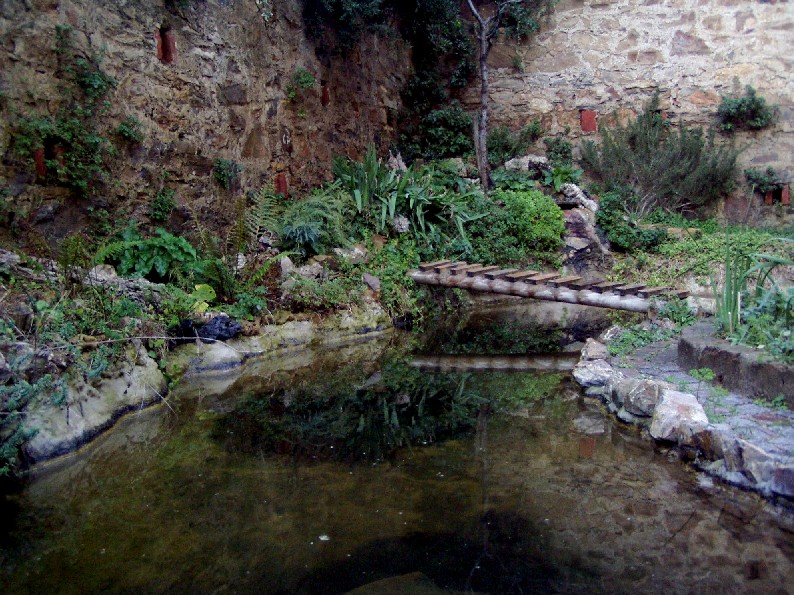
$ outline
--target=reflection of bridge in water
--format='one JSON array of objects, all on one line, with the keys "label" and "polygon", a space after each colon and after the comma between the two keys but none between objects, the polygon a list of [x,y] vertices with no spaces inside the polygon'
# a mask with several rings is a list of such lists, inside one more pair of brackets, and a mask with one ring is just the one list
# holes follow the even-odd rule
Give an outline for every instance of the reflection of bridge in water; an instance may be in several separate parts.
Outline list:
[{"label": "reflection of bridge in water", "polygon": [[690,295],[687,291],[661,287],[648,287],[643,284],[628,284],[616,282],[586,281],[579,277],[531,270],[503,269],[497,266],[489,266],[444,260],[420,264],[418,270],[409,270],[408,275],[417,283],[532,298],[541,300],[562,302],[638,312],[646,312],[654,308],[657,299],[674,298],[682,299]]},{"label": "reflection of bridge in water", "polygon": [[452,355],[430,356],[416,356],[409,362],[411,366],[423,369],[460,372],[467,371],[534,371],[549,372],[568,371],[573,369],[579,359],[579,352],[573,353],[521,355]]}]

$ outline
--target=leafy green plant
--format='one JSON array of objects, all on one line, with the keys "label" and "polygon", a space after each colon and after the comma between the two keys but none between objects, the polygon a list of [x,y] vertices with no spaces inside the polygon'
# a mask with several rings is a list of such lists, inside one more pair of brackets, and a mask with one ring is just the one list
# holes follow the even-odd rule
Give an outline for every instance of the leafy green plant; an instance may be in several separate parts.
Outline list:
[{"label": "leafy green plant", "polygon": [[131,116],[126,118],[116,127],[115,132],[124,139],[130,142],[139,144],[143,142],[144,138],[143,132],[141,130],[141,122],[136,118]]},{"label": "leafy green plant", "polygon": [[307,91],[313,88],[318,83],[313,74],[304,68],[298,68],[293,74],[286,88],[286,95],[290,102],[297,102],[304,99]]},{"label": "leafy green plant", "polygon": [[546,146],[546,154],[552,166],[570,166],[573,160],[572,155],[572,144],[562,135],[544,138],[543,141]]},{"label": "leafy green plant", "polygon": [[220,159],[220,158],[215,161],[213,168],[213,174],[215,179],[223,188],[228,190],[237,183],[239,176],[243,169],[241,165],[232,160]]},{"label": "leafy green plant", "polygon": [[765,128],[774,123],[778,114],[777,107],[768,105],[765,98],[758,95],[755,89],[751,85],[746,85],[744,97],[733,97],[723,96],[717,113],[722,131],[732,133],[738,129],[757,130]]},{"label": "leafy green plant", "polygon": [[401,232],[411,232],[423,245],[432,250],[456,236],[463,244],[467,243],[464,225],[474,217],[466,207],[467,190],[459,187],[462,193],[450,190],[438,181],[446,178],[448,174],[433,167],[419,168],[411,167],[403,173],[389,170],[378,158],[373,145],[367,151],[362,163],[338,158],[334,163],[334,174],[353,199],[356,212],[364,228],[380,233],[391,234],[399,216],[408,222],[408,227]]},{"label": "leafy green plant", "polygon": [[664,306],[659,311],[659,317],[670,320],[679,328],[691,325],[697,321],[697,317],[684,300],[677,299],[673,299],[666,302]]},{"label": "leafy green plant", "polygon": [[164,187],[150,200],[149,209],[149,217],[154,221],[160,223],[166,222],[170,219],[172,211],[176,208],[177,204],[174,199],[175,191],[170,188]]},{"label": "leafy green plant", "polygon": [[716,375],[712,369],[708,368],[699,368],[697,369],[693,369],[689,371],[689,375],[698,381],[698,383],[695,392],[696,397],[699,394],[701,385],[704,381],[708,383],[713,381],[716,379]]},{"label": "leafy green plant", "polygon": [[553,187],[555,192],[560,192],[562,185],[569,183],[575,183],[579,181],[583,173],[583,170],[574,168],[573,166],[568,165],[566,166],[556,166],[551,170],[544,171],[544,177],[543,181],[544,185]]},{"label": "leafy green plant", "polygon": [[161,228],[156,229],[154,237],[143,239],[134,227],[130,227],[122,233],[122,240],[108,244],[100,248],[95,256],[96,262],[114,261],[118,263],[118,270],[121,275],[144,277],[154,281],[162,281],[173,275],[178,274],[180,270],[197,262],[198,258],[195,248],[184,238],[175,236]]},{"label": "leafy green plant", "polygon": [[675,330],[655,327],[646,328],[642,326],[638,325],[624,330],[621,334],[610,343],[608,347],[609,353],[614,356],[626,356],[641,348],[653,343],[669,339],[673,337],[677,334]]},{"label": "leafy green plant", "polygon": [[254,205],[245,212],[244,223],[248,236],[246,244],[249,249],[266,232],[277,232],[280,227],[279,219],[283,211],[282,196],[275,193],[272,185],[265,185],[256,193],[250,195]]},{"label": "leafy green plant", "polygon": [[655,94],[638,118],[625,125],[612,128],[600,127],[601,146],[589,141],[582,144],[583,161],[594,175],[600,178],[606,190],[622,192],[627,197],[626,208],[639,219],[659,208],[668,211],[679,211],[685,208],[710,204],[733,187],[738,151],[730,144],[717,145],[713,133],[705,134],[702,129],[679,126],[677,130],[672,130],[669,122],[661,115],[659,94]]},{"label": "leafy green plant", "polygon": [[553,263],[558,259],[557,251],[561,245],[561,238],[564,231],[564,218],[562,212],[553,199],[536,190],[519,191],[507,190],[494,190],[488,199],[480,198],[481,204],[472,209],[475,212],[484,213],[483,217],[473,221],[468,226],[468,234],[471,244],[470,254],[474,260],[496,264],[525,263],[532,259]]},{"label": "leafy green plant", "polygon": [[471,134],[472,126],[471,116],[465,113],[458,101],[453,101],[447,106],[431,110],[421,118],[416,128],[408,130],[402,134],[400,141],[400,149],[409,158],[419,157],[427,159],[440,159],[470,155],[473,151],[473,142]]},{"label": "leafy green plant", "polygon": [[524,154],[532,143],[536,141],[542,134],[542,128],[540,122],[536,120],[518,131],[512,131],[505,126],[499,126],[490,131],[487,142],[489,162],[494,166],[500,165],[513,158]]},{"label": "leafy green plant", "polygon": [[596,224],[603,230],[614,249],[626,252],[641,250],[651,251],[655,249],[667,239],[667,233],[664,229],[656,228],[641,228],[636,220],[631,216],[623,196],[617,192],[609,192],[602,195],[599,202],[599,208],[596,214]]},{"label": "leafy green plant", "polygon": [[323,253],[333,247],[345,245],[347,241],[346,231],[348,224],[344,213],[345,203],[339,191],[342,184],[338,182],[322,188],[316,189],[306,198],[290,205],[282,215],[281,237],[285,246],[295,250],[304,256]]},{"label": "leafy green plant", "polygon": [[725,277],[721,287],[712,276],[712,288],[715,300],[716,315],[721,327],[726,334],[732,335],[737,328],[740,320],[742,292],[746,289],[748,276],[752,263],[748,255],[730,246],[726,246],[726,251],[724,263]]},{"label": "leafy green plant", "polygon": [[754,191],[764,194],[770,192],[781,189],[785,184],[780,176],[773,167],[769,167],[764,171],[752,168],[744,170],[745,178]]}]

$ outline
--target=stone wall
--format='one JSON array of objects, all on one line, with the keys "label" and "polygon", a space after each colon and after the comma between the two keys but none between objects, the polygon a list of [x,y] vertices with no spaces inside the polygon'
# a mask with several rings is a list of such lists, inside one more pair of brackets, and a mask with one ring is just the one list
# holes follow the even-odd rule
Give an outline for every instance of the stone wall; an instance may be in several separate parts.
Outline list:
[{"label": "stone wall", "polygon": [[[222,190],[212,179],[212,165],[217,158],[235,160],[245,167],[237,194],[283,178],[290,190],[319,183],[329,176],[332,157],[337,154],[360,155],[369,142],[387,145],[391,135],[390,110],[396,107],[410,62],[408,51],[399,41],[365,37],[359,49],[345,59],[320,52],[304,33],[299,0],[259,3],[254,0],[191,0],[186,8],[168,10],[162,0],[3,0],[0,4],[0,88],[6,109],[0,115],[0,186],[8,186],[17,206],[53,204],[46,214],[71,208],[62,191],[33,184],[30,171],[24,171],[9,153],[11,112],[54,114],[58,108],[55,44],[55,25],[71,25],[79,51],[103,54],[102,68],[116,79],[118,85],[110,95],[111,109],[102,121],[108,131],[129,115],[141,121],[145,139],[142,144],[124,149],[113,162],[111,178],[92,205],[115,213],[121,205],[132,217],[140,213],[164,182],[176,190],[177,200],[215,218],[219,227],[228,219],[234,194]],[[297,68],[307,69],[319,82],[298,102],[288,100],[287,88]],[[63,229],[50,229],[56,236],[85,222],[85,200],[66,219]],[[273,16],[264,18],[259,5],[273,5]]]},{"label": "stone wall", "polygon": [[[661,93],[663,108],[672,120],[707,127],[712,124],[722,95],[740,92],[749,84],[781,110],[778,122],[770,130],[736,135],[739,146],[749,145],[740,160],[745,167],[772,166],[794,178],[794,76],[794,4],[787,1],[709,0],[561,0],[538,36],[526,45],[497,44],[491,52],[493,122],[519,126],[540,118],[548,132],[555,134],[569,127],[572,138],[597,138],[596,125],[614,112],[624,119],[640,110],[657,88]],[[467,94],[467,104],[474,109],[478,97],[474,88]]]}]

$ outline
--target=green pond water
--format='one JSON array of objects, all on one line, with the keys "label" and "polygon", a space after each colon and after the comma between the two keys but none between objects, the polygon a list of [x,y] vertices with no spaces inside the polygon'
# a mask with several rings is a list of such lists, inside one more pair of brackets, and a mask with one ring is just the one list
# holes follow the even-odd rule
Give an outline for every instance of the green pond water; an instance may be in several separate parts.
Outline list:
[{"label": "green pond water", "polygon": [[235,376],[187,380],[163,405],[126,416],[111,432],[77,454],[39,469],[23,487],[4,497],[0,535],[0,591],[7,593],[336,593],[429,593],[452,592],[507,593],[790,593],[794,587],[794,524],[792,516],[755,496],[710,482],[656,449],[636,431],[616,423],[593,402],[584,399],[565,372],[532,371],[532,360],[524,357],[527,371],[493,372],[435,372],[411,366],[411,354],[378,341],[321,352],[302,351],[252,363]]}]

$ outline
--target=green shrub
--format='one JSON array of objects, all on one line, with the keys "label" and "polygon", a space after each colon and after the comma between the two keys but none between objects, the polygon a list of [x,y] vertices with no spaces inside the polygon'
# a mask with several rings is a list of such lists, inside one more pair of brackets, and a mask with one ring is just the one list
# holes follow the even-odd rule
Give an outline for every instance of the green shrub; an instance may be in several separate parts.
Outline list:
[{"label": "green shrub", "polygon": [[524,154],[532,143],[538,139],[542,133],[542,128],[539,121],[535,121],[518,131],[512,131],[504,126],[495,127],[489,134],[487,141],[488,159],[492,166],[500,165],[513,158]]},{"label": "green shrub", "polygon": [[232,160],[220,159],[220,158],[215,161],[213,168],[213,174],[216,181],[225,189],[229,189],[234,185],[235,185],[243,168],[236,162]]},{"label": "green shrub", "polygon": [[457,101],[454,101],[447,107],[432,110],[421,119],[416,130],[411,132],[409,139],[404,134],[400,142],[401,148],[406,146],[406,157],[420,157],[426,159],[445,159],[449,157],[460,157],[470,155],[474,152],[474,142],[472,138],[472,123],[471,116],[465,113]]},{"label": "green shrub", "polygon": [[723,96],[718,111],[718,117],[721,123],[720,127],[724,132],[733,133],[736,129],[757,130],[768,127],[776,120],[778,111],[776,107],[768,105],[764,97],[758,96],[755,89],[748,84],[745,89],[745,95],[739,98]]},{"label": "green shrub", "polygon": [[647,229],[638,227],[637,221],[633,219],[628,210],[622,195],[616,192],[610,192],[602,195],[596,215],[596,223],[603,231],[607,237],[613,249],[626,252],[632,252],[638,250],[652,251],[667,239],[667,233],[664,229],[654,228]]},{"label": "green shrub", "polygon": [[378,159],[374,146],[370,146],[362,162],[338,158],[334,162],[334,174],[353,200],[356,216],[354,224],[359,226],[362,232],[367,230],[388,235],[398,234],[393,228],[397,217],[404,218],[409,226],[401,232],[410,232],[424,250],[432,252],[457,237],[465,244],[464,224],[472,218],[466,206],[465,188],[449,189],[443,184],[450,181],[449,173],[431,166],[418,168],[412,166],[402,173],[390,170]]},{"label": "green shrub", "polygon": [[174,199],[175,194],[175,190],[165,187],[159,191],[155,197],[151,199],[149,206],[149,217],[156,222],[163,223],[169,220],[172,212],[177,205]]},{"label": "green shrub", "polygon": [[572,155],[572,143],[559,135],[554,137],[546,137],[543,141],[546,146],[546,154],[549,161],[553,166],[570,166],[573,160]]},{"label": "green shrub", "polygon": [[292,76],[290,82],[287,86],[286,90],[287,98],[292,102],[296,102],[305,98],[305,93],[316,85],[317,81],[313,74],[307,70],[299,67]]},{"label": "green shrub", "polygon": [[626,125],[609,129],[600,127],[601,143],[598,147],[590,141],[583,143],[583,159],[593,174],[601,179],[607,190],[630,189],[632,200],[625,205],[637,218],[646,215],[657,208],[674,211],[690,206],[701,206],[711,203],[733,187],[738,151],[731,145],[717,146],[712,133],[705,135],[702,129],[681,127],[671,132],[669,122],[661,115],[659,95],[656,94],[637,118]]},{"label": "green shrub", "polygon": [[781,189],[785,184],[774,168],[769,167],[764,171],[750,168],[744,171],[745,178],[755,191],[763,194]]},{"label": "green shrub", "polygon": [[143,133],[140,131],[141,123],[136,117],[126,117],[115,129],[116,133],[124,139],[133,143],[142,143],[144,139]]},{"label": "green shrub", "polygon": [[472,221],[468,226],[468,233],[471,244],[471,256],[474,260],[492,264],[525,263],[534,259],[554,264],[559,258],[557,252],[561,245],[561,238],[565,228],[562,211],[551,198],[536,190],[521,191],[495,190],[490,194],[490,199],[481,199],[476,211],[486,214],[482,218]]},{"label": "green shrub", "polygon": [[340,185],[336,184],[315,190],[305,199],[298,201],[287,207],[281,217],[281,236],[285,247],[296,250],[304,256],[324,253],[332,248],[347,244],[348,220],[344,213],[345,205],[344,198],[340,192]]}]

